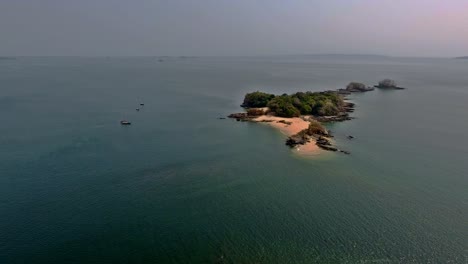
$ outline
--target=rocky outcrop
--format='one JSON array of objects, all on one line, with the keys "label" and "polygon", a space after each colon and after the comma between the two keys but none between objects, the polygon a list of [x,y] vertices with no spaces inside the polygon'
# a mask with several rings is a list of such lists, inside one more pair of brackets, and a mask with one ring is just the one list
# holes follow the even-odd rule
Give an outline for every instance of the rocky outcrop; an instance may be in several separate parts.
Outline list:
[{"label": "rocky outcrop", "polygon": [[325,145],[317,144],[317,146],[318,146],[322,149],[329,151],[333,151],[335,152],[339,150],[337,148],[333,146]]},{"label": "rocky outcrop", "polygon": [[248,117],[247,113],[234,113],[227,116],[230,118],[244,118]]},{"label": "rocky outcrop", "polygon": [[303,130],[295,135],[287,138],[287,139],[285,144],[291,147],[294,147],[298,145],[303,145],[312,141],[315,140],[316,145],[325,150],[332,151],[338,151],[338,149],[333,146],[328,136],[329,135],[325,128],[318,122],[314,120],[308,128]]},{"label": "rocky outcrop", "polygon": [[263,108],[251,108],[247,109],[247,112],[237,113],[235,113],[228,115],[228,118],[233,118],[237,120],[238,121],[249,121],[252,119],[265,114],[266,112],[267,111]]},{"label": "rocky outcrop", "polygon": [[[335,116],[321,116],[315,117],[317,121],[325,123],[330,122],[339,122],[353,119],[354,118],[350,117],[348,113],[341,113]],[[350,110],[351,112],[355,110]]]},{"label": "rocky outcrop", "polygon": [[288,137],[285,143],[287,146],[294,147],[298,145],[303,145],[311,141],[311,137],[305,133],[302,133],[302,131],[297,134],[289,137]]},{"label": "rocky outcrop", "polygon": [[367,87],[365,84],[356,82],[352,82],[348,84],[345,90],[352,93],[353,92],[365,92],[372,91],[375,89],[372,87]]},{"label": "rocky outcrop", "polygon": [[250,108],[248,109],[247,110],[247,115],[250,116],[260,116],[265,114],[266,113],[265,109],[261,108]]},{"label": "rocky outcrop", "polygon": [[246,113],[236,113],[228,115],[228,118],[233,118],[237,120],[238,121],[247,121],[253,118],[253,117],[248,116],[248,114]]},{"label": "rocky outcrop", "polygon": [[340,153],[347,154],[347,155],[351,154],[349,151],[341,150],[331,144],[330,140],[324,137],[319,137],[316,141],[316,145],[322,149],[324,150],[336,152],[339,151]]},{"label": "rocky outcrop", "polygon": [[349,113],[354,112],[354,108],[355,104],[354,103],[346,102],[345,103],[342,108],[342,111]]},{"label": "rocky outcrop", "polygon": [[330,140],[322,136],[321,136],[316,140],[316,144],[318,145],[322,145],[331,146],[331,144]]},{"label": "rocky outcrop", "polygon": [[350,95],[351,93],[351,92],[345,89],[341,89],[337,90],[337,93],[341,95]]},{"label": "rocky outcrop", "polygon": [[406,89],[402,87],[398,87],[395,81],[390,79],[385,79],[377,83],[379,84],[374,86],[374,87],[384,89],[397,89],[401,90],[402,89]]},{"label": "rocky outcrop", "polygon": [[338,151],[338,149],[334,146],[332,145],[330,140],[328,138],[321,136],[316,140],[316,145],[322,149],[329,151]]}]

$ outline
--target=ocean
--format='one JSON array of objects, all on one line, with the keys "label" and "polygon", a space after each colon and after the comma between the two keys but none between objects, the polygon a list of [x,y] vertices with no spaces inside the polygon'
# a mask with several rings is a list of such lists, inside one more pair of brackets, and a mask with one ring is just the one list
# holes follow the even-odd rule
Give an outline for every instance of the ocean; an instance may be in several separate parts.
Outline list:
[{"label": "ocean", "polygon": [[[242,57],[166,57],[161,60],[153,57],[21,57],[0,61],[0,263],[375,263],[468,263],[468,176],[468,60],[365,56],[305,56]],[[240,105],[245,93],[257,90],[276,94],[344,88],[352,80],[372,85],[385,78],[394,79],[407,90],[375,91],[349,96],[356,105],[354,120],[327,125],[334,133],[336,144],[352,154],[329,153],[313,158],[298,155],[284,145],[285,136],[268,126],[219,118],[241,110]],[[131,121],[132,126],[121,126],[119,122],[124,119]]]}]

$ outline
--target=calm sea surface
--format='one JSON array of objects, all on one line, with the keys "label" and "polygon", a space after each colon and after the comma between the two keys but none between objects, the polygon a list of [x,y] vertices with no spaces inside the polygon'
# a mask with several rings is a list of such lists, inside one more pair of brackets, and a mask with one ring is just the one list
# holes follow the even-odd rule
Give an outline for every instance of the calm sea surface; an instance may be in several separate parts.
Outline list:
[{"label": "calm sea surface", "polygon": [[[284,57],[267,58],[167,58],[161,63],[155,58],[22,58],[0,61],[0,263],[393,263],[468,263],[468,60],[361,57]],[[284,145],[284,136],[268,126],[216,119],[239,110],[244,93],[258,90],[275,93],[337,89],[352,81],[374,84],[382,78],[391,78],[409,89],[400,91],[377,91],[351,96],[356,105],[355,120],[330,125],[339,147],[353,152],[350,156],[330,153],[313,159],[298,156]],[[118,123],[123,119],[131,120],[132,126],[123,127]],[[139,112],[135,111],[141,102],[145,104]],[[347,140],[346,135],[353,135],[355,140]]]}]

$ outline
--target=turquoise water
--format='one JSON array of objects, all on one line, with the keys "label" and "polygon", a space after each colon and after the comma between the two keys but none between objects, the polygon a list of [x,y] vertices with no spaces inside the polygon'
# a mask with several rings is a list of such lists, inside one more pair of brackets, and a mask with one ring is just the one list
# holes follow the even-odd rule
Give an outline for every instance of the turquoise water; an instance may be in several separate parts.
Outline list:
[{"label": "turquoise water", "polygon": [[[460,60],[438,59],[331,57],[195,58],[170,58],[162,62],[149,58],[19,58],[0,62],[0,263],[451,263],[467,263],[468,253],[468,139],[468,62]],[[300,157],[285,147],[283,135],[268,126],[216,119],[238,110],[245,92],[259,90],[276,93],[340,88],[352,80],[373,84],[384,78],[392,78],[408,89],[401,91],[377,91],[351,96],[357,106],[354,120],[328,126],[334,131],[339,147],[353,152],[349,156],[329,153],[314,159]],[[132,120],[132,126],[120,127],[120,119]],[[141,101],[146,104],[139,112],[135,111]],[[347,135],[355,136],[354,140],[346,140]]]}]

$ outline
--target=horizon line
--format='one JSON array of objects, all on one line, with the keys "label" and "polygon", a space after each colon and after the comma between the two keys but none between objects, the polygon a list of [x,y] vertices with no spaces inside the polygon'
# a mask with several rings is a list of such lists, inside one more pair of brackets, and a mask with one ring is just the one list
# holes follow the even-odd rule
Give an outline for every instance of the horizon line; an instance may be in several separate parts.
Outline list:
[{"label": "horizon line", "polygon": [[457,56],[418,56],[416,55],[412,56],[376,54],[354,53],[293,53],[289,54],[285,53],[279,54],[269,54],[247,55],[181,55],[154,55],[156,54],[148,55],[150,54],[142,55],[0,55],[0,59],[4,59],[26,57],[73,57],[94,58],[119,57],[123,58],[134,57],[153,57],[157,58],[170,57],[183,57],[187,58],[204,57],[269,57],[304,56],[343,56],[366,57],[372,57],[395,58],[446,58],[453,59],[466,57],[465,55]]}]

